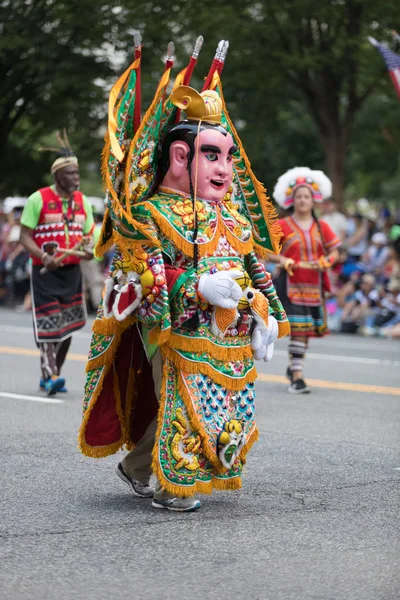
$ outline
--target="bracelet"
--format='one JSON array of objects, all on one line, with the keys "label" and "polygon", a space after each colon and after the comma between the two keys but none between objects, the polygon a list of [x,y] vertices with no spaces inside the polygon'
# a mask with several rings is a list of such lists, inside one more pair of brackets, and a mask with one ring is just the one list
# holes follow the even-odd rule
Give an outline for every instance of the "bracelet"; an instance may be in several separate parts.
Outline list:
[{"label": "bracelet", "polygon": [[291,276],[293,275],[293,266],[295,262],[293,259],[289,258],[287,258],[282,265],[285,271]]}]

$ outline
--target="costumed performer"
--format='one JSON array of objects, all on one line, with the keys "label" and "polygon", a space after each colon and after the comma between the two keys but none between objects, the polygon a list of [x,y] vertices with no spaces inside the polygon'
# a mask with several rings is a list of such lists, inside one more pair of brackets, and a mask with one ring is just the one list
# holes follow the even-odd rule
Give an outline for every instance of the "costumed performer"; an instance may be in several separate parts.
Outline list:
[{"label": "costumed performer", "polygon": [[40,387],[49,395],[67,391],[64,378],[60,376],[62,367],[65,361],[73,333],[83,328],[86,322],[86,312],[82,292],[82,281],[79,260],[93,258],[93,253],[85,248],[89,243],[94,224],[91,205],[87,199],[79,190],[80,182],[78,160],[72,151],[64,130],[64,139],[58,134],[61,149],[53,148],[59,155],[51,166],[51,173],[54,178],[54,185],[40,189],[29,197],[21,218],[21,228],[20,241],[30,253],[32,261],[31,284],[32,306],[35,339],[40,351],[41,376]]},{"label": "costumed performer", "polygon": [[314,205],[331,196],[332,190],[331,182],[323,172],[312,170],[307,167],[296,167],[289,170],[279,178],[272,195],[280,206],[288,211],[289,216],[279,220],[282,232],[282,252],[280,256],[270,256],[271,262],[277,263],[283,267],[274,281],[276,289],[286,311],[291,327],[291,339],[289,345],[289,365],[286,373],[290,383],[288,391],[295,394],[307,393],[311,390],[302,377],[305,355],[310,337],[320,337],[328,334],[324,301],[324,294],[330,291],[328,272],[338,258],[337,248],[341,245],[341,241],[326,222],[318,219],[314,211]]},{"label": "costumed performer", "polygon": [[[212,489],[236,489],[241,487],[241,475],[246,455],[257,437],[254,403],[255,359],[269,361],[276,338],[289,333],[289,324],[270,277],[257,257],[278,249],[279,232],[275,229],[273,210],[260,183],[255,179],[242,146],[224,105],[219,77],[216,71],[207,90],[200,93],[184,84],[184,74],[179,74],[170,98],[164,100],[167,79],[164,75],[152,104],[133,138],[118,136],[120,148],[128,154],[115,175],[115,160],[107,151],[112,145],[113,127],[107,142],[105,175],[110,199],[96,255],[116,242],[118,250],[106,283],[102,305],[95,320],[85,393],[84,416],[78,440],[82,453],[97,458],[117,452],[124,444],[130,451],[117,466],[117,473],[135,496],[153,497],[152,507],[176,511],[192,511],[201,507],[195,493],[211,493]],[[111,124],[117,123],[117,134],[123,130],[118,109]],[[155,492],[148,483],[152,472],[156,477]],[[186,120],[176,123],[180,109],[186,112]],[[130,114],[123,96],[119,106]],[[121,186],[121,172],[126,182]]]}]

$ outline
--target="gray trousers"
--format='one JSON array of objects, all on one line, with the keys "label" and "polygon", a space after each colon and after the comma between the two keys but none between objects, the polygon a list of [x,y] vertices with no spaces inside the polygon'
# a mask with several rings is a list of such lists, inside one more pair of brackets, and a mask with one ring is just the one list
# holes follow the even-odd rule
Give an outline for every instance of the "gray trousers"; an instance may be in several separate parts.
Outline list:
[{"label": "gray trousers", "polygon": [[[155,442],[155,438],[157,429],[157,417],[155,417],[146,430],[143,436],[132,451],[127,454],[121,462],[124,471],[133,478],[141,482],[148,483],[152,472],[151,463],[152,465],[152,453]],[[159,402],[162,382],[162,358],[161,353],[158,349],[151,362],[152,368],[152,374],[154,382],[156,398]],[[157,479],[155,497],[159,499],[164,499],[173,498],[174,496],[163,490]]]}]

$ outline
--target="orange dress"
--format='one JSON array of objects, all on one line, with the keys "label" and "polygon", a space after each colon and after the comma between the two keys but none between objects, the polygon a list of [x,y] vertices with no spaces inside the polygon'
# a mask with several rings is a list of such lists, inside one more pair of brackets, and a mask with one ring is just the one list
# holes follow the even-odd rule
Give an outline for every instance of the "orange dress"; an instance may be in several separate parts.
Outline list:
[{"label": "orange dress", "polygon": [[[329,280],[327,273],[299,267],[294,272],[292,277],[283,269],[275,282],[276,290],[286,311],[291,327],[292,335],[296,336],[313,337],[326,335],[328,331],[326,324],[324,312],[324,291],[329,291],[330,287]],[[278,220],[282,230],[282,253],[286,258],[291,258],[297,263],[301,261],[316,261],[336,248],[341,245],[341,241],[324,221],[319,222],[320,228],[315,219],[308,230],[303,230],[292,216]]]}]

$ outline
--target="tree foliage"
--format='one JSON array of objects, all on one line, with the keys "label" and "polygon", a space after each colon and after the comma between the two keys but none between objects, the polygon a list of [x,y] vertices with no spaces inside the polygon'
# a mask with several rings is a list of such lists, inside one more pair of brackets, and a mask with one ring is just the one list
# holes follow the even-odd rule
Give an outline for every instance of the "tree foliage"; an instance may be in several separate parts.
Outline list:
[{"label": "tree foliage", "polygon": [[0,193],[15,191],[27,193],[40,183],[49,162],[49,156],[40,155],[37,150],[42,136],[64,126],[72,133],[72,139],[89,158],[93,143],[96,154],[99,150],[98,128],[105,116],[104,106],[105,98],[104,90],[97,82],[113,75],[107,49],[114,49],[113,9],[119,3],[111,1],[103,3],[92,0],[71,0],[67,2],[55,0],[7,0],[0,3],[0,158],[3,173],[0,183]]},{"label": "tree foliage", "polygon": [[[162,61],[168,40],[173,39],[177,47],[176,71],[185,64],[196,36],[204,34],[205,42],[192,82],[194,86],[201,86],[219,39],[229,39],[231,44],[223,76],[225,96],[232,116],[239,125],[241,135],[258,177],[271,189],[278,176],[287,168],[302,163],[317,168],[326,168],[334,181],[337,198],[341,200],[345,184],[349,194],[394,197],[399,191],[400,107],[381,57],[367,41],[367,35],[390,40],[389,28],[400,28],[397,2],[390,0],[382,4],[372,0],[263,0],[233,0],[218,2],[211,0],[175,2],[123,0],[116,2],[33,0],[13,0],[2,4],[3,35],[0,40],[0,93],[0,158],[7,166],[6,175],[0,182],[0,190],[28,192],[41,182],[50,160],[37,154],[38,140],[63,125],[67,126],[84,162],[93,163],[100,153],[102,128],[105,124],[106,89],[131,59],[134,30],[143,33],[143,103],[149,102],[163,68]],[[123,53],[124,64],[114,64],[119,51]]]}]

